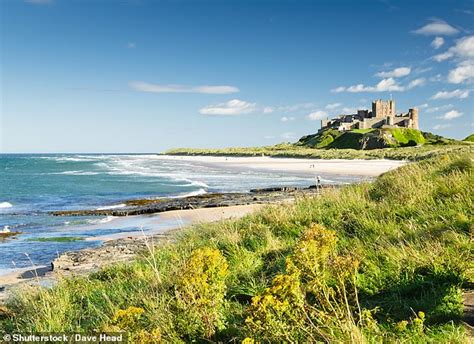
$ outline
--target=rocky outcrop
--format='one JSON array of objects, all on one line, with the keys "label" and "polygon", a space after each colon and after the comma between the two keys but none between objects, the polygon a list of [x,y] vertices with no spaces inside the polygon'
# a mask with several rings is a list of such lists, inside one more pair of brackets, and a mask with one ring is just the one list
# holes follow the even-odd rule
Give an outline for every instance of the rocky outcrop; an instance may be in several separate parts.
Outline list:
[{"label": "rocky outcrop", "polygon": [[73,251],[64,253],[54,260],[51,265],[55,273],[66,274],[70,274],[84,273],[96,271],[105,266],[114,263],[132,261],[140,252],[145,252],[153,246],[159,243],[171,240],[171,233],[174,231],[170,231],[166,234],[158,234],[151,236],[136,237],[132,237],[108,241],[104,242],[100,247],[90,248],[77,251]]},{"label": "rocky outcrop", "polygon": [[243,193],[215,193],[179,198],[145,199],[132,200],[124,202],[126,207],[115,209],[89,210],[55,211],[50,213],[55,216],[124,216],[157,213],[174,210],[178,210],[204,208],[229,206],[251,204],[259,204],[277,202],[300,195],[318,193],[321,188],[333,187],[335,186],[321,186],[320,188],[312,186],[307,188],[289,187],[281,187],[261,189],[256,189]]}]

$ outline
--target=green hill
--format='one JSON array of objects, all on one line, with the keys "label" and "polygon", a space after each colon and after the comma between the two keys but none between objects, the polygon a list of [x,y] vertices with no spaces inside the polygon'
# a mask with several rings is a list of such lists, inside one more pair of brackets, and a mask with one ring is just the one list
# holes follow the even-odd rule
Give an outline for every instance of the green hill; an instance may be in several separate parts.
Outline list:
[{"label": "green hill", "polygon": [[[403,128],[385,128],[381,129],[360,129],[343,132],[337,130],[331,129],[323,131],[322,133],[304,136],[295,145],[313,148],[359,149],[376,149],[381,148],[414,146],[426,143],[428,140],[423,132],[415,129]],[[434,141],[435,135],[430,134],[434,137],[429,140]]]},{"label": "green hill", "polygon": [[474,134],[472,134],[468,136],[462,141],[470,142],[474,142]]}]

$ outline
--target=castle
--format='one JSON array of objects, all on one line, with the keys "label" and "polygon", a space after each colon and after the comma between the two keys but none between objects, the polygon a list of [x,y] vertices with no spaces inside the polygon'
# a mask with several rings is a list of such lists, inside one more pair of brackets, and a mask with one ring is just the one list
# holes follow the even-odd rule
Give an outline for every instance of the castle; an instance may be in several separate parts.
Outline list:
[{"label": "castle", "polygon": [[357,110],[357,114],[345,115],[340,115],[330,120],[326,119],[321,121],[321,127],[320,132],[330,128],[345,131],[355,129],[386,128],[402,127],[406,128],[419,129],[418,110],[417,108],[412,108],[406,113],[396,114],[395,105],[395,101],[391,99],[386,101],[380,99],[372,102],[372,111],[366,110]]}]

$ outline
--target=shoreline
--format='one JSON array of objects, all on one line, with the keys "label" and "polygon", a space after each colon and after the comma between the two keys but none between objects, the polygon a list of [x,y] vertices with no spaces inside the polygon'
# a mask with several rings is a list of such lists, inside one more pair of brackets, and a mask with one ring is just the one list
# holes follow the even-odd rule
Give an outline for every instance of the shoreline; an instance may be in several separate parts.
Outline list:
[{"label": "shoreline", "polygon": [[[158,241],[171,240],[173,233],[199,223],[206,223],[244,216],[266,205],[290,202],[298,195],[305,194],[312,196],[317,195],[319,190],[313,186],[308,189],[280,187],[278,191],[266,189],[261,189],[246,193],[219,193],[169,200],[178,203],[176,207],[164,208],[160,211],[155,211],[163,201],[146,200],[147,204],[129,204],[128,211],[135,209],[140,211],[125,213],[112,221],[144,221],[155,224],[150,230],[119,233],[94,237],[85,240],[101,241],[101,246],[66,252],[50,263],[53,268],[47,266],[39,266],[16,270],[5,275],[0,275],[0,301],[4,300],[10,290],[21,284],[40,285],[44,283],[54,283],[55,278],[64,274],[82,274],[96,270],[108,264],[130,260],[146,247],[147,240]],[[343,159],[333,160],[258,157],[223,157],[158,155],[158,159],[188,161],[208,166],[239,172],[251,170],[256,171],[297,175],[314,178],[320,174],[341,174],[349,176],[365,176],[369,179],[408,163],[405,161],[383,160],[347,160]],[[117,208],[112,205],[96,211],[96,215],[113,215],[122,212],[127,208]],[[133,202],[140,202],[145,200],[130,200]],[[278,186],[278,176],[274,182]],[[140,212],[146,208],[151,211]],[[168,222],[175,225],[163,225]],[[323,186],[331,187],[330,183]]]},{"label": "shoreline", "polygon": [[[23,286],[37,286],[54,284],[58,277],[70,275],[81,275],[89,273],[111,264],[130,261],[134,259],[139,253],[146,249],[149,243],[157,244],[161,242],[172,240],[173,234],[177,232],[198,224],[215,222],[223,220],[240,218],[264,207],[267,204],[248,204],[222,207],[176,210],[165,212],[153,217],[152,222],[169,221],[173,220],[182,222],[181,226],[152,230],[145,232],[123,232],[116,235],[106,235],[92,239],[99,240],[103,243],[98,247],[66,252],[51,262],[51,266],[44,265],[18,269],[0,276],[0,304],[5,300],[11,292]],[[137,218],[151,217],[148,215],[137,215]]]},{"label": "shoreline", "polygon": [[333,174],[351,176],[374,177],[391,170],[406,164],[408,160],[371,159],[373,160],[361,159],[325,159],[260,156],[254,157],[218,156],[196,155],[158,155],[159,158],[174,161],[188,161],[203,164],[204,166],[225,168],[237,171],[244,171],[248,169],[261,172],[276,172],[294,175],[304,177],[316,177],[318,173],[325,174]]}]

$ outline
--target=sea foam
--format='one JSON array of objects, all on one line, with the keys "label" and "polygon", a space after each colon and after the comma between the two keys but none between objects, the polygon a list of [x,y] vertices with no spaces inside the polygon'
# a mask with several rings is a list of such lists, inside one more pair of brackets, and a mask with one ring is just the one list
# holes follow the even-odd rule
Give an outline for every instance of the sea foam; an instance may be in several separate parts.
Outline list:
[{"label": "sea foam", "polygon": [[206,190],[201,188],[202,189],[200,189],[183,194],[175,197],[178,198],[183,198],[187,197],[196,196],[204,194],[208,193],[207,192]]},{"label": "sea foam", "polygon": [[113,205],[101,207],[100,207],[95,210],[103,210],[116,209],[126,207],[126,204],[119,204],[117,205]]},{"label": "sea foam", "polygon": [[0,208],[11,208],[12,206],[12,204],[8,202],[0,202]]},{"label": "sea foam", "polygon": [[91,219],[86,221],[90,223],[91,224],[103,224],[107,223],[111,221],[116,217],[112,216],[107,216],[107,217],[100,219]]},{"label": "sea foam", "polygon": [[96,172],[86,171],[76,170],[78,171],[75,170],[71,171],[67,171],[50,173],[48,174],[55,175],[70,175],[79,176],[96,175],[100,173]]}]

